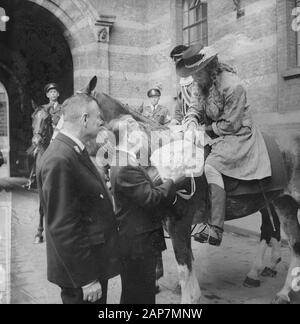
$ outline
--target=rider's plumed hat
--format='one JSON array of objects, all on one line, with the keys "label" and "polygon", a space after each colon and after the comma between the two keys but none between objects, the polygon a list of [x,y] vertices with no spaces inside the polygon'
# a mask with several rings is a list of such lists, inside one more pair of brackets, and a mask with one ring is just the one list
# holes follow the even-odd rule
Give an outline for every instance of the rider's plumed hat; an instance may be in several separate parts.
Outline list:
[{"label": "rider's plumed hat", "polygon": [[176,45],[178,46],[174,47],[170,53],[170,54],[171,59],[178,59],[182,58],[183,53],[190,47],[183,45]]},{"label": "rider's plumed hat", "polygon": [[210,46],[205,48],[202,44],[199,43],[192,45],[184,52],[182,56],[182,60],[176,66],[176,70],[177,74],[181,77],[187,77],[201,70],[207,66],[213,59],[217,57],[218,53]]}]

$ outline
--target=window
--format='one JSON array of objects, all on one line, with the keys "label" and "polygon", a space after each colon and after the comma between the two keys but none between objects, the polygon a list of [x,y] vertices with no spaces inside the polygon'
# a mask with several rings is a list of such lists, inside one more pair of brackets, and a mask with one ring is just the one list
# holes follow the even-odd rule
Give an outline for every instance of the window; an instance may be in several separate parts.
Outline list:
[{"label": "window", "polygon": [[[297,56],[297,66],[300,67],[300,31],[298,31],[297,34],[296,40]],[[296,0],[296,2],[295,6],[300,8],[300,0]]]},{"label": "window", "polygon": [[186,45],[191,45],[198,42],[202,43],[204,45],[208,45],[208,40],[207,17],[207,3],[203,2],[199,0],[183,0],[183,43]]}]

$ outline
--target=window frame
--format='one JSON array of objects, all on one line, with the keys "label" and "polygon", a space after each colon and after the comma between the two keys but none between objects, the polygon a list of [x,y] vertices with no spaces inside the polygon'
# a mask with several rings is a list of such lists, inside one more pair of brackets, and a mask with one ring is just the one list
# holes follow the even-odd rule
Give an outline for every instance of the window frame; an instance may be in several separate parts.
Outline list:
[{"label": "window frame", "polygon": [[[298,31],[296,31],[296,67],[299,68],[300,68],[300,30]],[[295,0],[295,8],[298,7],[300,8],[300,0]]]},{"label": "window frame", "polygon": [[[183,20],[182,33],[183,41],[184,45],[190,45],[196,42],[202,42],[206,47],[208,44],[208,14],[207,16],[208,5],[206,1],[196,0],[182,0],[182,14]],[[190,23],[190,12],[195,11],[199,8],[200,9],[201,17],[202,18],[192,23]],[[201,30],[199,32],[200,35],[196,36],[200,38],[198,38],[194,40],[191,39],[191,30],[197,26],[201,26]],[[206,6],[206,15],[203,19],[203,10],[202,6]],[[187,3],[188,1],[188,8],[186,11],[185,7],[185,3]],[[187,30],[187,41],[185,38],[184,34]],[[185,25],[186,18],[187,15],[187,25]]]}]

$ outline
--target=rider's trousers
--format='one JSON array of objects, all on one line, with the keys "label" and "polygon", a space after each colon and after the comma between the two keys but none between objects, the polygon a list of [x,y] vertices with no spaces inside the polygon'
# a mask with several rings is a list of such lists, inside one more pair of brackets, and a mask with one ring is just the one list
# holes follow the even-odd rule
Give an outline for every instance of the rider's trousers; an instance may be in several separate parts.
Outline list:
[{"label": "rider's trousers", "polygon": [[206,163],[205,168],[205,172],[208,184],[211,206],[211,215],[209,224],[217,227],[223,230],[225,218],[226,204],[226,193],[224,189],[224,184],[222,176],[217,170]]}]

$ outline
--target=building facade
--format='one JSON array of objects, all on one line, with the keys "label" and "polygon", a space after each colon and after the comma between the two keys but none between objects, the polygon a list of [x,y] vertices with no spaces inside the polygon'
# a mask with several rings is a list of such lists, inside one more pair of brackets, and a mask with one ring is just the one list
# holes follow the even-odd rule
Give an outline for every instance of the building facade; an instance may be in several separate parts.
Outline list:
[{"label": "building facade", "polygon": [[170,50],[177,44],[191,44],[197,41],[215,46],[223,60],[235,65],[248,91],[248,99],[257,120],[264,128],[296,129],[300,122],[299,108],[300,90],[300,35],[297,31],[297,17],[300,0],[243,0],[239,1],[223,0],[67,0],[0,0],[1,16],[7,18],[1,19],[0,46],[0,81],[6,94],[9,118],[2,117],[4,108],[0,108],[0,137],[5,132],[10,135],[8,140],[0,142],[2,146],[10,146],[10,171],[12,175],[26,174],[28,170],[25,152],[31,142],[31,124],[32,100],[37,104],[45,103],[46,99],[43,93],[44,84],[51,81],[57,82],[61,88],[61,101],[85,85],[92,76],[97,75],[99,79],[98,89],[134,107],[138,107],[147,101],[146,93],[150,87],[158,84],[162,85],[162,102],[173,112],[175,104],[177,79],[174,67],[169,57]]}]

